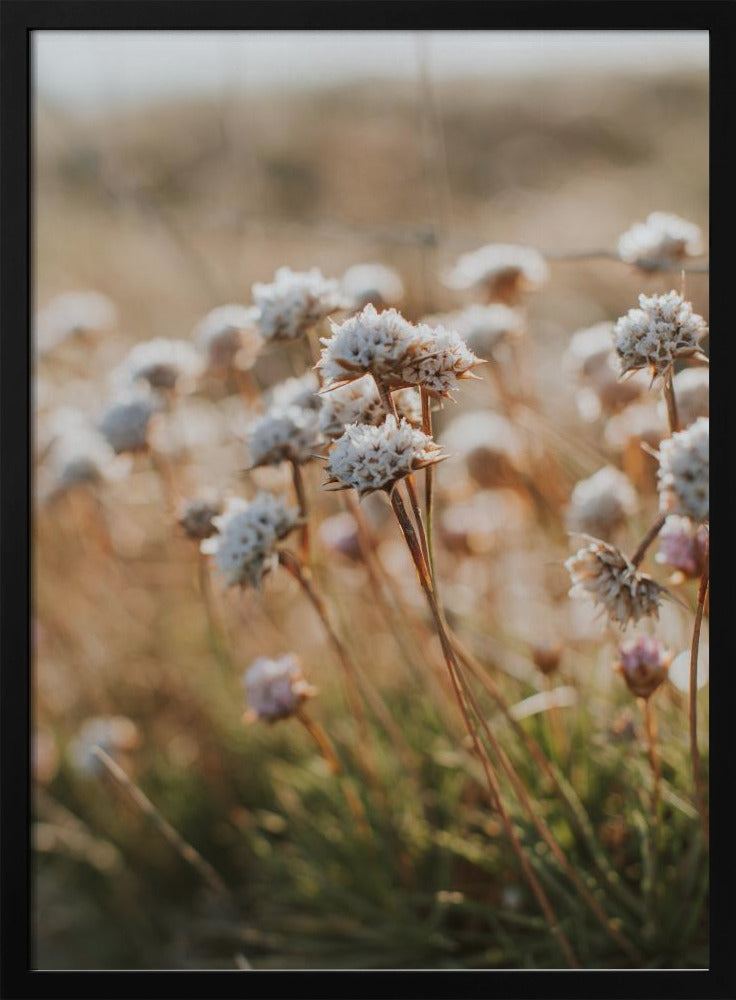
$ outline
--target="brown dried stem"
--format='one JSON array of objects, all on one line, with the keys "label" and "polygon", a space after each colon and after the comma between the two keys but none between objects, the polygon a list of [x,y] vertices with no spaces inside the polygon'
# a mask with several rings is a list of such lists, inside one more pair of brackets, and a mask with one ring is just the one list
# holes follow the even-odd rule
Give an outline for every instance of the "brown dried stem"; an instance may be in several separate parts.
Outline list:
[{"label": "brown dried stem", "polygon": [[661,513],[647,532],[641,541],[635,552],[631,558],[631,564],[636,568],[640,565],[648,549],[660,532],[665,522],[667,516],[666,513]]},{"label": "brown dried stem", "polygon": [[697,681],[700,635],[705,603],[709,586],[709,553],[707,549],[704,567],[699,587],[691,647],[689,683],[689,722],[691,755],[697,807],[701,822],[704,841],[707,850],[709,846],[709,824],[702,782],[697,725]]},{"label": "brown dried stem", "polygon": [[664,374],[663,379],[663,394],[666,405],[669,432],[670,436],[679,430],[679,421],[673,381],[673,365],[670,364]]},{"label": "brown dried stem", "polygon": [[299,515],[302,522],[301,529],[301,557],[306,566],[312,566],[312,554],[308,504],[303,475],[299,464],[292,460],[291,465],[293,483],[299,507]]}]

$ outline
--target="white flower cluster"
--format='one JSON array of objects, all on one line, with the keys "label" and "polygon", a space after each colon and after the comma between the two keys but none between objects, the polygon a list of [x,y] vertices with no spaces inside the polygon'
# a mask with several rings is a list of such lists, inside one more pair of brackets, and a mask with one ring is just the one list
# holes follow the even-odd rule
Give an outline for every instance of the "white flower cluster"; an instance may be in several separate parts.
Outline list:
[{"label": "white flower cluster", "polygon": [[252,468],[267,465],[276,465],[285,461],[301,464],[308,462],[312,457],[322,441],[318,426],[319,415],[317,411],[292,405],[285,407],[273,407],[251,425],[248,434],[248,449]]},{"label": "white flower cluster", "polygon": [[360,309],[370,303],[379,308],[399,305],[404,298],[404,287],[400,276],[391,268],[378,263],[355,265],[347,270],[341,280],[342,293],[355,309]]},{"label": "white flower cluster", "polygon": [[180,508],[178,520],[187,536],[191,539],[200,541],[210,537],[218,531],[213,520],[222,513],[222,504],[218,497],[197,497],[184,502]]},{"label": "white flower cluster", "polygon": [[142,451],[148,447],[149,426],[153,416],[160,408],[160,404],[153,394],[149,395],[136,394],[114,401],[103,414],[98,424],[98,430],[117,454]]},{"label": "white flower cluster", "polygon": [[287,267],[281,267],[276,272],[274,282],[269,284],[257,283],[252,286],[252,293],[258,312],[258,323],[263,337],[269,341],[296,339],[343,306],[337,281],[325,279],[317,267],[305,272],[296,272]]},{"label": "white flower cluster", "polygon": [[212,309],[192,330],[192,338],[206,357],[210,371],[225,371],[235,368],[246,371],[252,368],[263,346],[263,339],[257,330],[258,312],[256,307],[248,307],[237,304],[230,303]]},{"label": "white flower cluster", "polygon": [[659,448],[659,461],[658,484],[661,511],[688,516],[698,522],[707,522],[709,518],[709,418],[700,417],[689,427],[662,441]]},{"label": "white flower cluster", "polygon": [[117,320],[117,311],[110,299],[100,293],[92,291],[72,292],[60,294],[39,312],[36,323],[36,332],[38,348],[42,354],[51,350],[64,341],[79,334],[99,333],[113,328]]},{"label": "white flower cluster", "polygon": [[214,557],[219,571],[226,578],[228,586],[245,585],[259,587],[266,573],[273,569],[277,562],[276,543],[285,537],[298,523],[297,509],[288,507],[282,498],[268,493],[259,493],[255,499],[249,502],[238,498],[230,498],[222,514],[212,518],[212,523],[219,533],[201,542],[201,551]]},{"label": "white flower cluster", "polygon": [[291,653],[275,659],[260,657],[253,662],[243,675],[243,682],[252,717],[271,723],[292,716],[306,699],[311,698],[317,693],[317,689],[308,683],[304,677],[298,658]]},{"label": "white flower cluster", "polygon": [[118,372],[119,377],[130,383],[145,381],[153,390],[168,390],[181,389],[183,383],[190,383],[202,372],[202,360],[192,345],[185,341],[165,338],[155,338],[149,341],[137,343],[131,350]]},{"label": "white flower cluster", "polygon": [[620,237],[618,244],[619,256],[625,261],[636,264],[643,269],[666,265],[675,265],[688,256],[697,256],[703,252],[702,232],[698,226],[674,214],[662,212],[654,212],[649,215],[645,222],[635,224]]},{"label": "white flower cluster", "polygon": [[469,253],[462,254],[452,269],[444,275],[445,284],[451,288],[461,290],[484,289],[491,300],[496,299],[508,303],[517,302],[522,291],[540,286],[548,279],[548,267],[542,255],[532,248],[517,245],[489,244]]},{"label": "white flower cluster", "polygon": [[454,331],[439,327],[431,327],[421,323],[417,328],[418,346],[407,358],[399,378],[399,384],[421,386],[433,397],[449,397],[457,388],[459,380],[475,377],[471,370],[482,362],[467,346],[460,336]]},{"label": "white flower cluster", "polygon": [[[386,414],[373,378],[369,376],[364,376],[348,384],[332,390],[324,395],[319,417],[320,430],[328,438],[340,437],[348,424],[364,424],[376,426],[384,421]],[[418,426],[422,423],[421,401],[420,394],[414,389],[408,388],[394,392],[392,397],[399,416],[405,418],[411,425]]]},{"label": "white flower cluster", "polygon": [[569,592],[571,597],[586,597],[603,606],[611,619],[624,627],[630,619],[635,621],[650,615],[657,616],[660,601],[664,589],[646,574],[639,573],[618,548],[601,540],[591,538],[588,544],[566,560],[565,566],[570,574],[573,585]]},{"label": "white flower cluster", "polygon": [[701,316],[693,312],[691,303],[684,300],[673,290],[664,295],[639,296],[639,308],[631,310],[616,322],[613,332],[614,345],[619,357],[621,374],[648,367],[653,375],[661,375],[677,358],[695,355],[698,351],[698,341],[708,333],[707,325]]},{"label": "white flower cluster", "polygon": [[708,543],[708,527],[694,523],[689,517],[678,515],[670,515],[666,519],[659,535],[659,546],[655,561],[672,569],[686,578],[700,577],[703,569]]},{"label": "white flower cluster", "polygon": [[61,491],[77,485],[88,484],[98,484],[105,480],[113,479],[122,472],[122,467],[116,463],[114,451],[107,442],[82,415],[69,413],[64,420],[59,420],[59,432],[52,442],[49,455],[49,461],[55,489]]},{"label": "white flower cluster", "polygon": [[615,668],[623,677],[632,693],[639,698],[649,698],[667,678],[669,667],[673,657],[658,639],[648,636],[641,636],[621,646],[618,661]]},{"label": "white flower cluster", "polygon": [[304,409],[319,410],[323,399],[318,395],[319,387],[319,382],[315,372],[309,371],[302,376],[289,378],[274,386],[269,395],[269,405],[278,408],[285,408],[291,406],[296,406]]},{"label": "white flower cluster", "polygon": [[399,423],[390,414],[380,426],[350,424],[337,440],[329,453],[326,471],[328,477],[326,487],[336,489],[355,488],[360,497],[379,490],[390,491],[398,481],[412,472],[443,460],[442,450],[429,436],[414,428],[403,418]]},{"label": "white flower cluster", "polygon": [[568,527],[573,531],[606,539],[625,523],[627,518],[637,510],[638,500],[635,489],[625,474],[609,464],[586,479],[579,481],[574,487],[568,512]]}]

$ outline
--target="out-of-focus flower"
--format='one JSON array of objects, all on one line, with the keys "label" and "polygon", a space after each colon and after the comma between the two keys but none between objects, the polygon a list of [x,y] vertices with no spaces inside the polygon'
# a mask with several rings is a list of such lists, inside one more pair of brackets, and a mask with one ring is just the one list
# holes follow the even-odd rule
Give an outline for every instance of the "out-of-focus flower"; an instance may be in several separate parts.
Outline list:
[{"label": "out-of-focus flower", "polygon": [[527,509],[516,493],[509,489],[477,490],[467,501],[448,504],[440,513],[439,527],[444,544],[448,549],[470,555],[484,555],[502,546],[507,547],[522,535],[528,520]]},{"label": "out-of-focus flower", "polygon": [[258,322],[261,333],[267,341],[290,340],[299,338],[336,311],[344,306],[337,281],[325,279],[317,267],[305,272],[296,272],[287,267],[281,267],[276,272],[274,280],[271,284],[257,283],[252,286],[253,299],[258,310]]},{"label": "out-of-focus flower", "polygon": [[472,478],[483,488],[494,488],[518,484],[526,463],[524,443],[515,426],[504,417],[490,411],[475,411],[461,414],[453,420],[443,433],[441,442],[447,453],[460,458],[465,464]]},{"label": "out-of-focus flower", "polygon": [[698,226],[674,214],[662,212],[652,212],[644,223],[637,223],[621,235],[618,245],[619,256],[625,261],[635,264],[643,270],[653,269],[664,266],[675,266],[688,257],[701,255],[703,251],[702,233]]},{"label": "out-of-focus flower", "polygon": [[689,516],[697,522],[707,522],[709,518],[709,418],[700,417],[689,427],[662,441],[659,450],[659,491],[661,511]]},{"label": "out-of-focus flower", "polygon": [[354,265],[346,271],[341,280],[342,293],[355,309],[361,309],[369,303],[378,309],[382,309],[400,305],[404,297],[404,288],[402,280],[396,271],[380,263]]},{"label": "out-of-focus flower", "polygon": [[122,753],[127,753],[135,749],[140,744],[140,735],[137,725],[130,719],[123,716],[106,717],[102,716],[86,719],[69,749],[70,760],[76,770],[86,776],[95,776],[104,772],[104,766],[93,750],[98,745],[103,751],[113,758]]},{"label": "out-of-focus flower", "polygon": [[614,345],[619,357],[621,374],[645,368],[654,376],[663,374],[677,358],[693,356],[699,352],[699,342],[708,332],[707,324],[701,316],[693,312],[691,303],[684,300],[673,290],[664,295],[639,295],[639,308],[631,310],[616,322],[613,332]]},{"label": "out-of-focus flower", "polygon": [[276,546],[299,523],[296,509],[288,507],[282,498],[272,494],[262,493],[249,502],[239,498],[228,499],[224,513],[213,518],[212,523],[219,533],[202,541],[200,547],[202,552],[213,556],[220,573],[226,578],[228,586],[260,586],[266,573],[275,567],[278,557]]},{"label": "out-of-focus flower", "polygon": [[341,437],[336,440],[328,455],[326,488],[333,489],[355,488],[360,497],[379,490],[390,491],[397,482],[412,472],[441,461],[444,456],[439,446],[428,436],[410,425],[405,419],[398,422],[390,414],[380,426],[373,426],[352,424],[347,426]]},{"label": "out-of-focus flower", "polygon": [[623,627],[631,620],[635,621],[651,615],[656,617],[664,589],[649,576],[638,572],[618,548],[597,539],[590,539],[588,544],[566,560],[565,565],[570,574],[573,585],[570,590],[570,597],[587,597],[604,608],[612,620]]},{"label": "out-of-focus flower", "polygon": [[294,406],[309,410],[320,410],[322,403],[322,397],[318,396],[319,382],[315,372],[309,371],[302,376],[289,378],[279,383],[272,388],[268,397],[270,406],[278,409]]},{"label": "out-of-focus flower", "polygon": [[620,410],[643,393],[647,386],[646,380],[635,375],[624,380],[620,379],[620,368],[612,340],[613,322],[602,322],[576,332],[572,337],[563,358],[564,367],[584,388],[578,396],[578,405],[584,420],[594,420],[602,413],[611,414]]},{"label": "out-of-focus flower", "polygon": [[[686,368],[675,375],[673,383],[679,421],[682,429],[687,427],[700,417],[709,417],[709,370],[703,366],[698,368]],[[664,419],[666,411],[663,400],[660,405],[660,410]]]},{"label": "out-of-focus flower", "polygon": [[89,484],[94,485],[117,478],[123,473],[123,467],[115,461],[115,453],[104,438],[99,434],[91,424],[80,424],[75,427],[70,426],[54,440],[49,453],[49,464],[56,491],[62,491],[78,485]]},{"label": "out-of-focus flower", "polygon": [[[334,552],[351,560],[359,560],[362,556],[359,533],[358,523],[351,513],[345,511],[326,517],[319,526],[319,537],[326,551]],[[370,540],[375,543],[374,535],[369,535]]]},{"label": "out-of-focus flower", "polygon": [[162,408],[154,394],[146,395],[138,393],[114,401],[104,412],[97,426],[100,433],[117,454],[138,452],[148,449],[150,424],[154,415]]},{"label": "out-of-focus flower", "polygon": [[218,531],[214,523],[214,519],[222,513],[223,509],[222,501],[215,496],[194,498],[184,501],[179,510],[178,521],[190,539],[200,541],[210,537]]},{"label": "out-of-focus flower", "polygon": [[703,525],[698,525],[689,518],[677,515],[669,515],[659,535],[659,546],[656,561],[672,569],[687,579],[698,578],[702,574],[708,542],[708,529]]},{"label": "out-of-focus flower", "polygon": [[551,643],[537,644],[532,647],[532,658],[535,665],[540,672],[545,676],[549,676],[558,671],[562,656],[563,648],[561,642]]},{"label": "out-of-focus flower", "polygon": [[[335,438],[341,435],[348,424],[368,424],[376,426],[384,421],[386,414],[373,378],[368,375],[322,395],[322,406],[320,411],[319,424],[322,433],[329,438]],[[419,393],[414,389],[409,388],[394,392],[392,397],[399,416],[404,418],[415,427],[422,423],[421,400]]]},{"label": "out-of-focus flower", "polygon": [[93,291],[71,292],[61,294],[48,303],[38,314],[36,321],[36,338],[37,348],[41,354],[47,353],[66,340],[79,335],[84,336],[101,333],[113,329],[117,321],[117,311],[111,300],[101,293]]},{"label": "out-of-focus flower", "polygon": [[604,431],[604,437],[607,445],[622,455],[622,463],[624,470],[639,491],[650,493],[656,491],[657,460],[644,449],[656,450],[665,433],[664,425],[654,401],[649,400],[639,403],[633,403],[607,421]]},{"label": "out-of-focus flower", "polygon": [[638,509],[638,499],[633,486],[624,473],[609,464],[586,479],[579,481],[574,487],[568,512],[568,527],[573,531],[607,539]]},{"label": "out-of-focus flower", "polygon": [[632,693],[639,698],[648,699],[667,678],[668,669],[672,660],[672,653],[655,637],[641,636],[621,646],[619,658],[614,668],[621,674]]},{"label": "out-of-focus flower", "polygon": [[319,431],[317,412],[296,406],[289,406],[285,408],[273,408],[259,418],[250,426],[248,436],[248,448],[252,468],[267,465],[274,465],[286,461],[301,464],[308,462],[314,455],[322,440]]},{"label": "out-of-focus flower", "polygon": [[207,359],[208,368],[214,372],[236,369],[245,371],[253,368],[264,342],[257,328],[258,318],[258,309],[230,303],[214,308],[196,325],[192,332],[193,339]]},{"label": "out-of-focus flower", "polygon": [[538,287],[546,281],[549,273],[546,262],[539,252],[529,247],[501,244],[489,244],[475,251],[461,255],[453,268],[444,275],[444,282],[448,287],[459,290],[476,289],[484,291],[489,301],[498,300],[511,305],[519,301],[523,292]]},{"label": "out-of-focus flower", "polygon": [[119,379],[132,383],[144,381],[154,390],[181,391],[193,382],[201,374],[203,366],[201,358],[193,346],[186,341],[163,338],[154,339],[136,344],[131,350],[116,374]]},{"label": "out-of-focus flower", "polygon": [[307,682],[303,674],[299,659],[293,653],[277,658],[260,657],[253,662],[243,675],[243,681],[250,709],[249,713],[250,719],[258,719],[271,723],[287,718],[295,714],[304,701],[316,695],[317,689]]},{"label": "out-of-focus flower", "polygon": [[50,731],[40,729],[33,732],[31,759],[31,765],[32,779],[42,785],[47,784],[52,780],[58,769],[59,761],[59,754],[55,740]]},{"label": "out-of-focus flower", "polygon": [[474,304],[463,310],[450,314],[440,321],[441,325],[454,329],[463,339],[469,348],[482,358],[490,360],[501,344],[521,336],[524,330],[524,321],[520,311],[500,303],[494,303],[489,305]]}]

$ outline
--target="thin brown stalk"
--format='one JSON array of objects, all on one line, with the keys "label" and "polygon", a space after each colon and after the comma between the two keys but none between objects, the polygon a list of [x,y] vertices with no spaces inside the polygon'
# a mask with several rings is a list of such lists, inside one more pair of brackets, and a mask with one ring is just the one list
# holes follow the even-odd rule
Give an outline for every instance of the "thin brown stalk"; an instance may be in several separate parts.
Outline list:
[{"label": "thin brown stalk", "polygon": [[659,805],[661,798],[661,767],[657,743],[657,728],[651,698],[645,698],[643,706],[643,710],[649,757],[653,779],[651,804],[652,820],[655,839],[657,835]]},{"label": "thin brown stalk", "polygon": [[292,461],[291,466],[293,483],[299,507],[299,515],[302,522],[301,529],[301,557],[306,566],[312,566],[312,554],[308,504],[303,475],[299,464]]},{"label": "thin brown stalk", "polygon": [[[434,589],[436,589],[436,577],[434,539],[434,465],[430,464],[425,469],[425,505],[428,561]],[[431,398],[423,385],[421,389],[422,412],[423,432],[431,438],[433,435]]]},{"label": "thin brown stalk", "polygon": [[653,524],[649,529],[639,544],[635,552],[631,558],[631,564],[636,568],[640,565],[647,551],[660,532],[665,522],[667,515],[663,512],[657,518]]},{"label": "thin brown stalk", "polygon": [[702,781],[700,757],[698,745],[697,714],[697,682],[700,634],[705,604],[709,586],[709,552],[706,552],[705,565],[699,586],[696,611],[691,646],[689,684],[689,722],[691,755],[697,807],[701,822],[704,841],[707,850],[709,846],[709,824]]},{"label": "thin brown stalk", "polygon": [[663,394],[666,405],[669,431],[670,435],[673,434],[679,430],[679,421],[673,381],[673,366],[669,365],[663,376]]},{"label": "thin brown stalk", "polygon": [[223,636],[223,627],[219,619],[214,603],[207,558],[198,547],[197,553],[198,565],[198,581],[207,620],[208,630],[213,651],[217,659],[225,661],[229,664],[230,659],[227,649],[228,645]]}]

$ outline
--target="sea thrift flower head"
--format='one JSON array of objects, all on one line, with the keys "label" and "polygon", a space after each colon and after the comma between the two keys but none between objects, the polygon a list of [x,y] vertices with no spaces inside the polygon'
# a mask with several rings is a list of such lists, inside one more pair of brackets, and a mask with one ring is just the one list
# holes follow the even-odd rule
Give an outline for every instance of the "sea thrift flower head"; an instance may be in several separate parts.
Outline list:
[{"label": "sea thrift flower head", "polygon": [[664,589],[650,577],[637,571],[619,549],[601,540],[590,538],[588,544],[566,560],[565,566],[570,574],[573,585],[569,592],[572,597],[587,597],[603,607],[611,619],[624,627],[631,620],[635,621],[651,615],[656,617]]},{"label": "sea thrift flower head", "polygon": [[569,528],[573,531],[607,539],[626,522],[627,518],[638,509],[637,495],[630,481],[623,472],[612,466],[607,465],[586,479],[579,481],[574,488],[567,516]]},{"label": "sea thrift flower head", "polygon": [[163,338],[156,338],[149,341],[136,344],[129,353],[120,371],[131,382],[145,381],[153,390],[182,390],[187,384],[191,384],[202,372],[202,362],[195,348],[186,341]]},{"label": "sea thrift flower head", "polygon": [[236,369],[245,371],[252,368],[263,346],[264,341],[257,329],[258,311],[255,307],[247,307],[236,304],[225,304],[212,310],[197,324],[192,332],[193,339],[206,358],[209,370],[215,372]]},{"label": "sea thrift flower head", "polygon": [[624,679],[631,692],[638,698],[648,699],[667,678],[669,666],[672,660],[672,653],[655,637],[641,636],[621,646],[619,653],[619,660],[614,666]]},{"label": "sea thrift flower head", "polygon": [[404,284],[396,271],[381,264],[354,265],[346,271],[341,280],[341,289],[344,296],[356,310],[370,303],[379,309],[400,305],[404,297]]},{"label": "sea thrift flower head", "polygon": [[276,465],[284,461],[303,464],[309,461],[314,455],[322,440],[319,433],[317,412],[296,406],[290,406],[283,408],[273,408],[254,422],[249,429],[248,448],[252,468],[267,465]]},{"label": "sea thrift flower head", "polygon": [[644,270],[665,266],[675,266],[687,257],[700,255],[703,251],[702,233],[698,226],[671,213],[655,212],[650,214],[644,223],[636,223],[619,238],[618,249],[620,257],[625,261],[635,264]]},{"label": "sea thrift flower head", "polygon": [[461,255],[454,267],[444,277],[445,284],[451,288],[460,290],[482,289],[490,300],[496,300],[511,304],[517,303],[524,291],[538,287],[547,280],[549,272],[544,258],[534,249],[517,245],[489,244],[473,252]]},{"label": "sea thrift flower head", "polygon": [[243,675],[243,681],[247,698],[250,708],[249,715],[250,719],[258,719],[271,723],[287,718],[295,714],[304,701],[316,695],[317,689],[308,683],[304,677],[299,659],[293,653],[275,659],[260,657],[253,662]]},{"label": "sea thrift flower head", "polygon": [[472,478],[483,488],[493,488],[517,484],[526,464],[526,459],[523,441],[514,425],[502,415],[489,411],[476,411],[462,414],[454,419],[442,435],[442,446],[451,454],[464,462]]},{"label": "sea thrift flower head", "polygon": [[[673,382],[679,421],[682,428],[686,428],[700,417],[709,417],[709,369],[704,367],[684,369],[675,375]],[[664,412],[665,408],[663,404],[661,408]]]},{"label": "sea thrift flower head", "polygon": [[37,317],[36,327],[37,345],[41,354],[48,352],[64,341],[79,335],[84,336],[111,330],[115,326],[117,319],[117,311],[110,299],[100,293],[92,291],[75,292],[71,291],[57,296],[40,311]]},{"label": "sea thrift flower head", "polygon": [[135,394],[120,399],[112,403],[103,414],[98,424],[98,430],[117,454],[145,451],[148,447],[150,424],[153,417],[162,407],[154,395]]},{"label": "sea thrift flower head", "polygon": [[644,368],[648,368],[653,377],[663,374],[677,358],[692,356],[699,352],[698,342],[709,332],[703,317],[693,312],[691,303],[684,300],[673,290],[664,295],[639,295],[639,308],[631,310],[616,322],[613,332],[614,345],[619,358],[621,375]]},{"label": "sea thrift flower head", "polygon": [[562,656],[563,648],[561,643],[539,643],[532,647],[532,658],[534,663],[537,668],[543,675],[548,676],[558,671]]},{"label": "sea thrift flower head", "polygon": [[71,425],[54,440],[50,452],[50,463],[56,490],[61,491],[79,485],[89,484],[96,485],[108,480],[116,478],[123,470],[115,461],[115,453],[104,438],[90,425],[81,424],[75,427]]},{"label": "sea thrift flower head", "polygon": [[326,470],[328,478],[325,487],[333,489],[355,488],[360,497],[379,490],[390,492],[397,482],[412,472],[441,461],[444,457],[440,447],[427,435],[413,427],[404,418],[398,422],[390,414],[380,426],[349,424],[329,452]]},{"label": "sea thrift flower head", "polygon": [[488,305],[474,304],[463,310],[446,317],[445,325],[451,326],[463,339],[469,348],[483,358],[489,359],[503,342],[522,336],[524,329],[523,318],[518,310],[498,302]]},{"label": "sea thrift flower head", "polygon": [[274,386],[269,395],[269,405],[277,409],[295,406],[309,410],[320,410],[323,398],[318,395],[319,387],[319,382],[315,372],[309,371],[302,376],[289,378]]},{"label": "sea thrift flower head", "polygon": [[659,450],[659,462],[658,485],[661,511],[688,516],[697,522],[707,522],[709,518],[709,418],[700,417],[689,427],[662,441]]},{"label": "sea thrift flower head", "polygon": [[134,750],[140,744],[140,733],[135,723],[127,717],[121,716],[112,717],[92,717],[84,722],[70,747],[70,760],[77,771],[88,776],[95,776],[105,772],[104,766],[94,751],[94,747],[99,747],[111,757]]},{"label": "sea thrift flower head", "polygon": [[394,309],[377,312],[373,305],[369,304],[359,313],[340,324],[332,323],[332,338],[322,338],[323,349],[317,367],[323,377],[325,389],[342,385],[368,374],[392,384],[400,381],[403,368],[410,356],[419,352],[420,340],[417,329]]},{"label": "sea thrift flower head", "polygon": [[202,497],[187,500],[180,506],[178,521],[189,539],[200,541],[206,539],[217,533],[217,528],[214,523],[214,519],[223,513],[223,505],[219,498]]},{"label": "sea thrift flower head", "polygon": [[[320,431],[328,438],[337,438],[344,432],[346,425],[353,423],[376,426],[383,422],[386,415],[374,379],[368,375],[323,394],[319,420]],[[392,397],[399,416],[404,418],[415,427],[422,423],[421,397],[415,389],[408,388],[394,392]]]},{"label": "sea thrift flower head", "polygon": [[298,514],[296,509],[288,507],[284,500],[272,494],[261,493],[251,502],[232,497],[227,503],[223,513],[212,518],[212,522],[218,533],[202,541],[200,547],[202,552],[213,556],[220,572],[226,579],[228,586],[247,586],[260,587],[266,574],[276,566],[278,556],[276,546],[298,523]]},{"label": "sea thrift flower head", "polygon": [[690,518],[677,515],[669,515],[659,535],[659,546],[655,561],[672,569],[686,579],[699,578],[703,571],[708,542],[708,530],[705,526],[694,523]]},{"label": "sea thrift flower head", "polygon": [[343,306],[338,283],[333,280],[326,280],[317,267],[305,272],[296,272],[287,267],[281,267],[276,272],[274,280],[271,284],[255,283],[252,288],[253,299],[259,312],[258,322],[261,333],[267,341],[290,340],[297,339]]},{"label": "sea thrift flower head", "polygon": [[483,362],[468,347],[456,332],[442,327],[432,327],[421,323],[417,328],[418,345],[405,359],[400,375],[396,374],[388,380],[403,386],[411,385],[420,386],[433,397],[440,398],[450,397],[457,388],[460,380],[476,377],[472,370]]}]

